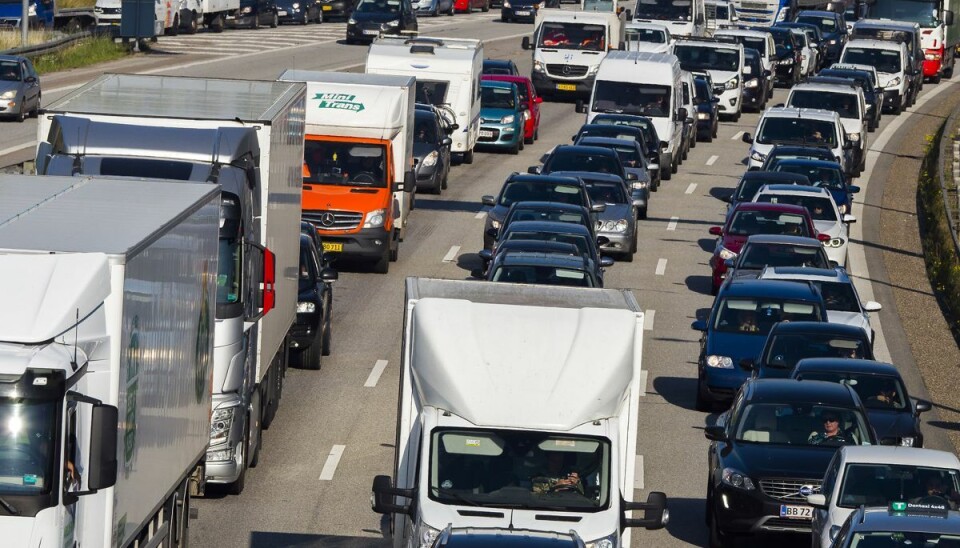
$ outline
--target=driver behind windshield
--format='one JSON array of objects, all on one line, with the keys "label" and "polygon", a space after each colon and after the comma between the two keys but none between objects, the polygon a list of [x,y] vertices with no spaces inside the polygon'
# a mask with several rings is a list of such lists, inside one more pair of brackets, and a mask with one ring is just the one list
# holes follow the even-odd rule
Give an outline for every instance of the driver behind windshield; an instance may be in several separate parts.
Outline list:
[{"label": "driver behind windshield", "polygon": [[566,454],[558,451],[549,451],[546,457],[546,468],[540,475],[531,478],[532,485],[531,489],[533,493],[540,494],[563,491],[575,491],[583,495],[584,490],[582,481],[579,474],[568,465]]}]

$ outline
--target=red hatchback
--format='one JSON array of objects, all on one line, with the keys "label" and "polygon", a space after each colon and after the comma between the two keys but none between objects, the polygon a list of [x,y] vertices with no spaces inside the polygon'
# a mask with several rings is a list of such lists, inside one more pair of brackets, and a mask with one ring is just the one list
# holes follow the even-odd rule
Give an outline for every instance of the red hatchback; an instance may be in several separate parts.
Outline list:
[{"label": "red hatchback", "polygon": [[481,80],[510,82],[516,84],[521,100],[525,102],[527,106],[524,116],[526,117],[524,124],[524,139],[526,144],[531,144],[539,138],[540,109],[540,105],[543,101],[542,97],[538,96],[530,78],[523,76],[499,75],[483,75]]},{"label": "red hatchback", "polygon": [[790,235],[822,239],[816,230],[808,210],[804,207],[785,204],[746,202],[741,202],[730,212],[723,227],[716,226],[710,228],[709,233],[719,237],[710,264],[712,271],[712,289],[711,294],[716,295],[723,282],[727,269],[726,260],[736,258],[749,236],[756,234]]},{"label": "red hatchback", "polygon": [[488,12],[491,4],[491,0],[454,0],[454,11],[470,13],[474,9],[479,9],[483,12]]}]

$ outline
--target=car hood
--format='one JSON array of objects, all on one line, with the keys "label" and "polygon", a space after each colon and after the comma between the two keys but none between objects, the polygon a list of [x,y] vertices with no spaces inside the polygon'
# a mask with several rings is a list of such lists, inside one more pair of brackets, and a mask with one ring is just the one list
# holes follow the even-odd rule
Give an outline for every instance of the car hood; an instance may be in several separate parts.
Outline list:
[{"label": "car hood", "polygon": [[736,253],[740,252],[748,237],[744,235],[729,235],[725,234],[721,241],[721,245],[726,249],[732,252]]},{"label": "car hood", "polygon": [[513,115],[517,116],[518,112],[512,109],[484,107],[481,107],[480,113],[480,117],[486,120],[491,120],[496,119],[498,122],[502,118],[509,115]]},{"label": "car hood", "polygon": [[312,190],[303,192],[302,206],[303,210],[341,210],[367,212],[383,208],[384,194],[390,189],[380,188],[356,187],[333,185],[307,184],[304,186],[311,186]]},{"label": "car hood", "polygon": [[432,152],[439,149],[435,144],[427,143],[416,143],[415,141],[412,151],[414,158],[421,160],[427,155]]},{"label": "car hood", "polygon": [[736,468],[756,480],[768,478],[788,478],[809,479],[819,483],[824,476],[829,463],[838,447],[829,447],[798,445],[782,445],[759,443],[740,442],[734,441],[728,446],[733,449],[724,459],[723,465]]},{"label": "car hood", "polygon": [[724,83],[738,75],[739,73],[735,71],[725,71],[709,69],[708,71],[713,79],[714,85],[719,85]]},{"label": "car hood", "polygon": [[497,205],[488,210],[488,217],[493,220],[499,221],[503,221],[508,209],[507,207],[501,205]]},{"label": "car hood", "polygon": [[626,219],[629,221],[631,217],[631,206],[627,204],[606,204],[606,207],[604,211],[597,214],[600,220],[615,220]]},{"label": "car hood", "polygon": [[892,73],[878,72],[877,77],[878,82],[878,86],[885,89],[889,87],[897,87],[897,88],[903,85],[903,80],[901,77],[901,82],[894,86],[892,86],[891,82],[894,78],[900,78],[900,73]]},{"label": "car hood", "polygon": [[709,335],[704,354],[727,356],[731,358],[735,368],[739,368],[739,361],[744,358],[756,358],[760,353],[766,340],[766,335],[742,333],[714,332]]},{"label": "car hood", "polygon": [[857,312],[837,311],[833,311],[827,310],[827,318],[828,322],[859,327],[865,331],[869,335],[871,330],[866,318],[863,314]]},{"label": "car hood", "polygon": [[[624,169],[625,173],[631,173],[637,176],[637,182],[650,182],[650,177],[649,173],[646,168],[638,167],[625,167]],[[628,187],[632,181],[628,181]]]},{"label": "car hood", "polygon": [[354,12],[351,17],[359,23],[364,22],[383,22],[395,20],[400,20],[400,13],[381,13],[377,12],[365,13],[360,13]]},{"label": "car hood", "polygon": [[[841,122],[844,129],[848,133],[861,133],[863,129],[863,125],[860,119],[854,118],[841,118]],[[865,136],[861,136],[862,139]]]},{"label": "car hood", "polygon": [[0,93],[6,92],[10,90],[15,90],[19,91],[21,86],[21,82],[6,81],[0,81]]},{"label": "car hood", "polygon": [[814,228],[820,233],[827,234],[832,238],[836,238],[842,236],[844,232],[842,223],[836,221],[818,220],[814,220]]},{"label": "car hood", "polygon": [[873,427],[878,440],[885,437],[894,437],[917,436],[916,420],[913,414],[907,411],[899,411],[879,409],[871,409],[867,408],[867,417],[870,424]]}]

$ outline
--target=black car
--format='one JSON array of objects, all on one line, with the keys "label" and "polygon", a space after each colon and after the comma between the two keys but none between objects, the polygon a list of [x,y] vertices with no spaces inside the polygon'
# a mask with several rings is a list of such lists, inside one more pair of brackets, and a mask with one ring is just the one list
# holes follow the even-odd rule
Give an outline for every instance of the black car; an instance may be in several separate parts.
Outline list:
[{"label": "black car", "polygon": [[560,9],[560,0],[504,0],[501,5],[501,20],[504,22],[521,21],[532,22],[535,20],[537,12],[541,7]]},{"label": "black car", "polygon": [[744,110],[750,109],[755,112],[760,112],[765,108],[769,94],[769,72],[763,68],[761,56],[756,49],[744,49],[744,55],[745,61],[743,79],[743,103]]},{"label": "black car", "polygon": [[399,35],[405,32],[414,32],[418,31],[417,17],[412,7],[410,0],[360,0],[351,16],[347,21],[346,36],[346,43],[371,42],[380,35]]},{"label": "black car", "polygon": [[305,25],[311,22],[323,23],[323,15],[321,5],[317,0],[276,0],[277,5],[279,22],[284,23],[290,22]]},{"label": "black car", "polygon": [[599,270],[590,259],[581,255],[572,256],[564,254],[533,252],[506,249],[498,252],[488,270],[487,280],[492,282],[536,284],[597,288],[602,287],[602,278],[598,277]]},{"label": "black car", "polygon": [[[512,203],[503,219],[500,230],[505,230],[507,226],[514,221],[544,221],[567,222],[582,225],[595,233],[596,217],[586,207],[569,203],[538,201],[521,201]],[[491,228],[491,237],[494,233],[499,234],[497,230]]]},{"label": "black car", "polygon": [[[694,83],[695,92],[694,99],[696,109],[697,139],[706,142],[710,142],[718,135],[719,111],[718,103],[720,99],[714,95],[710,85],[705,78],[695,76]],[[746,99],[746,92],[744,96]]]},{"label": "black car", "polygon": [[832,67],[820,71],[816,77],[809,79],[810,82],[822,82],[821,78],[834,78],[850,80],[862,89],[866,103],[868,123],[868,131],[873,132],[878,126],[882,116],[883,96],[882,90],[878,88],[871,72],[849,68],[836,68]]},{"label": "black car", "polygon": [[442,190],[447,188],[451,159],[451,139],[442,127],[439,114],[433,110],[418,109],[414,113],[414,136],[413,153],[415,166],[417,190],[425,190],[435,194],[441,194]]},{"label": "black car", "polygon": [[325,19],[337,18],[348,19],[352,14],[358,1],[354,0],[319,0],[321,10]]},{"label": "black car", "polygon": [[716,425],[705,427],[705,435],[711,442],[708,451],[707,519],[711,547],[731,546],[737,537],[769,532],[791,532],[811,536],[812,508],[807,503],[806,496],[818,492],[831,459],[840,445],[876,445],[876,437],[867,419],[866,412],[856,392],[848,385],[818,381],[800,381],[789,379],[752,379],[743,384],[736,396],[732,408],[719,417]]},{"label": "black car", "polygon": [[840,162],[831,149],[822,146],[786,145],[775,145],[767,155],[759,170],[764,171],[770,170],[776,162],[782,159],[803,159],[820,160],[834,162]]},{"label": "black car", "polygon": [[253,29],[257,29],[265,25],[275,29],[279,24],[279,18],[277,5],[274,0],[240,0],[239,8],[232,16],[228,16],[227,20],[227,24],[234,27],[241,26],[248,26]]},{"label": "black car", "polygon": [[789,87],[800,81],[802,77],[801,70],[801,57],[802,53],[793,31],[787,28],[779,27],[770,27],[767,31],[773,36],[775,44],[775,52],[774,59],[777,82]]},{"label": "black car", "polygon": [[597,239],[592,231],[580,225],[572,223],[545,221],[514,221],[501,232],[497,248],[493,255],[494,260],[503,249],[501,243],[513,240],[541,240],[549,242],[569,243],[575,245],[581,255],[591,260],[598,267],[597,277],[602,278],[601,267],[611,266],[615,263],[612,258],[605,257],[601,259]]},{"label": "black car", "polygon": [[614,174],[619,176],[629,184],[637,179],[636,174],[626,172],[617,151],[610,148],[591,146],[569,145],[559,145],[553,149],[542,166],[532,166],[528,169],[528,173],[535,174],[549,174],[555,171],[583,171]]},{"label": "black car", "polygon": [[609,129],[609,126],[634,128],[638,130],[637,139],[643,146],[647,154],[648,166],[651,172],[653,190],[657,189],[661,180],[661,171],[660,166],[664,165],[665,153],[669,143],[660,140],[653,122],[649,117],[606,113],[595,116],[590,124],[584,124],[573,138],[574,142],[585,136],[609,137],[621,139],[626,138],[623,133]]},{"label": "black car", "polygon": [[482,70],[481,74],[494,75],[501,75],[520,76],[519,70],[512,60],[496,59],[487,58],[483,60]]},{"label": "black car", "polygon": [[729,211],[732,211],[735,206],[741,202],[751,202],[753,198],[762,187],[766,185],[777,184],[795,184],[809,186],[810,182],[808,178],[802,175],[791,173],[767,171],[747,171],[741,178],[732,194],[725,199],[730,204]]},{"label": "black car", "polygon": [[877,438],[893,441],[899,446],[923,447],[923,435],[920,429],[920,414],[931,409],[930,402],[911,398],[897,368],[891,364],[867,360],[857,360],[830,358],[808,358],[798,362],[790,377],[801,380],[834,382],[851,386],[861,398]]},{"label": "black car", "polygon": [[297,314],[290,332],[290,341],[291,349],[296,352],[300,367],[308,369],[320,369],[323,356],[329,355],[331,350],[331,329],[332,283],[338,279],[338,272],[328,266],[328,262],[322,251],[322,246],[316,246],[316,229],[311,223],[301,222],[300,255]]},{"label": "black car", "polygon": [[848,38],[848,33],[843,14],[829,11],[805,10],[797,13],[796,22],[812,24],[819,28],[823,40],[826,44],[826,66],[838,61]]},{"label": "black car", "polygon": [[752,370],[755,378],[789,378],[795,366],[800,360],[808,358],[821,358],[874,359],[871,342],[866,332],[860,327],[827,322],[808,322],[788,321],[785,317],[771,329],[758,359],[743,359],[740,366]]}]

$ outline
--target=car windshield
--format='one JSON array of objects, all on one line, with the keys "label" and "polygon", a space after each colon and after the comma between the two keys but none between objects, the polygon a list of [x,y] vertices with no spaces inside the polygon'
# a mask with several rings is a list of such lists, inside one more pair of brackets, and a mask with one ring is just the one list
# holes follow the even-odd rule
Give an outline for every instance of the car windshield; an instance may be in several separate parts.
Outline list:
[{"label": "car windshield", "polygon": [[868,409],[891,409],[898,410],[909,409],[906,397],[906,392],[901,381],[896,377],[838,371],[804,371],[797,377],[807,380],[815,380],[845,384],[853,388]]},{"label": "car windshield", "polygon": [[616,151],[622,165],[626,168],[639,168],[644,166],[643,157],[640,153],[637,148],[617,146],[615,147],[609,147]]},{"label": "car windshield", "polygon": [[664,43],[666,42],[666,37],[665,32],[661,30],[649,29],[627,28],[625,31],[625,40],[629,42]]},{"label": "car windshield", "polygon": [[577,23],[553,22],[545,22],[541,25],[539,47],[544,48],[567,49],[593,51],[606,51],[605,27],[600,25]]},{"label": "car windshield", "polygon": [[484,63],[482,70],[482,74],[493,75],[514,75],[515,73],[508,64],[498,63]]},{"label": "car windshield", "polygon": [[599,121],[595,120],[596,124],[600,125],[605,127],[592,127],[588,126],[580,130],[574,142],[579,142],[582,138],[593,137],[603,137],[624,140],[643,142],[642,132],[638,133],[633,131],[623,131],[618,128],[625,127],[637,127],[624,124],[616,124],[610,121]]},{"label": "car windshield", "polygon": [[513,240],[528,240],[567,243],[575,245],[582,256],[592,256],[590,246],[585,236],[578,234],[544,231],[512,230],[508,230],[504,239],[508,241]]},{"label": "car windshield", "polygon": [[304,143],[305,153],[303,171],[305,184],[339,185],[383,188],[387,187],[385,168],[386,151],[384,146],[344,142],[314,140],[309,138]]},{"label": "car windshield", "polygon": [[772,165],[773,171],[799,174],[807,177],[810,182],[816,186],[837,190],[842,190],[846,189],[842,172],[839,167],[828,167],[812,166],[808,164],[780,160]]},{"label": "car windshield", "polygon": [[859,299],[851,282],[837,282],[815,281],[813,283],[817,286],[824,298],[826,309],[832,311],[861,313]]},{"label": "car windshield", "polygon": [[781,234],[811,237],[807,224],[803,216],[795,214],[772,211],[747,211],[735,211],[729,222],[727,233],[733,235],[774,234]]},{"label": "car windshield", "polygon": [[439,137],[437,133],[437,125],[433,115],[429,116],[415,116],[414,127],[414,137],[416,143],[421,143],[434,144],[439,141]]},{"label": "car windshield", "polygon": [[511,211],[504,220],[504,225],[517,221],[545,221],[564,222],[589,226],[591,221],[587,219],[584,213],[580,213],[562,210],[543,208],[531,208],[521,207],[522,204],[517,204]]},{"label": "car windshield", "polygon": [[515,202],[534,201],[556,202],[584,206],[584,202],[580,187],[566,183],[553,183],[522,181],[508,181],[500,194],[499,205],[508,207]]},{"label": "car windshield", "polygon": [[717,47],[708,47],[688,45],[676,45],[673,53],[678,57],[682,70],[691,71],[716,70],[721,71],[740,71],[740,52],[733,49],[725,49]]},{"label": "car windshield", "polygon": [[583,171],[599,173],[606,173],[618,175],[622,175],[622,168],[619,163],[618,159],[614,156],[592,154],[576,153],[568,153],[555,153],[550,155],[544,167],[544,171],[548,173],[555,171]]},{"label": "car windshield", "polygon": [[742,411],[740,420],[734,426],[734,440],[745,442],[774,444],[835,446],[846,445],[871,445],[865,419],[856,409],[810,404],[780,403],[751,403]]},{"label": "car windshield", "polygon": [[859,112],[857,96],[849,93],[837,93],[827,92],[820,90],[795,90],[790,96],[787,106],[799,108],[815,108],[835,111],[843,118],[859,118]]},{"label": "car windshield", "polygon": [[401,0],[361,0],[354,10],[358,13],[400,13]]},{"label": "car windshield", "polygon": [[785,151],[777,147],[768,155],[765,166],[761,170],[773,170],[778,163],[785,160],[798,159],[821,160],[834,162],[837,160],[829,149],[818,147],[811,147],[801,152]]},{"label": "car windshield", "polygon": [[495,271],[491,279],[497,282],[535,284],[581,287],[593,287],[592,279],[584,271],[550,266],[514,265],[499,266]]},{"label": "car windshield", "polygon": [[808,209],[813,220],[831,221],[836,222],[837,220],[836,212],[833,204],[831,198],[820,196],[809,196],[789,194],[762,194],[755,200],[759,202],[798,205]]},{"label": "car windshield", "polygon": [[797,302],[774,298],[755,299],[739,297],[730,297],[724,299],[716,310],[714,329],[719,332],[737,333],[762,336],[766,337],[773,325],[781,320],[784,315],[795,321],[820,321],[819,305],[812,302]]},{"label": "car windshield", "polygon": [[835,18],[811,15],[802,15],[802,14],[797,17],[796,22],[801,23],[813,24],[818,27],[823,34],[832,33],[837,32],[837,24]]},{"label": "car windshield", "polygon": [[770,116],[763,118],[755,140],[760,144],[799,143],[833,147],[836,145],[836,129],[834,123],[830,121],[789,117]]},{"label": "car windshield", "polygon": [[0,81],[21,81],[21,68],[19,63],[15,61],[0,61]]},{"label": "car windshield", "polygon": [[428,104],[439,106],[446,103],[446,95],[449,87],[449,83],[445,81],[430,81],[417,78],[415,94],[417,103]]},{"label": "car windshield", "polygon": [[503,109],[514,110],[516,106],[515,94],[511,88],[496,87],[490,86],[481,86],[481,107],[486,108]]},{"label": "car windshield", "polygon": [[918,23],[921,27],[930,28],[937,26],[941,23],[940,16],[940,6],[938,2],[919,0],[885,0],[870,5],[870,17],[880,19]]},{"label": "car windshield", "polygon": [[849,47],[844,50],[842,62],[854,64],[863,64],[875,67],[876,71],[882,73],[899,73],[901,69],[900,51],[895,50]]},{"label": "car windshield", "polygon": [[670,113],[670,104],[671,88],[667,86],[628,83],[598,80],[595,85],[593,94],[592,111],[597,112],[652,116],[653,117],[667,117]]},{"label": "car windshield", "polygon": [[735,201],[751,201],[756,194],[764,185],[769,183],[762,179],[753,178],[749,179],[745,179],[741,181],[736,191]]},{"label": "car windshield", "polygon": [[[937,502],[949,504],[950,509],[956,510],[956,503],[950,499],[960,491],[960,473],[956,470],[921,466],[880,463],[848,463],[846,468],[842,484],[839,489],[836,505],[846,508],[857,508],[861,506],[887,506],[891,503],[901,501],[932,503]],[[871,546],[895,546],[891,544],[881,544],[865,541],[860,544],[864,548]],[[923,547],[938,545],[921,542],[917,544],[908,543],[903,545]],[[927,497],[939,497],[941,501],[931,500]],[[956,537],[960,542],[960,534]]]},{"label": "car windshield", "polygon": [[714,8],[715,14],[715,18],[722,21],[728,21],[730,17],[729,16],[729,10],[727,6],[721,5],[715,5]]},{"label": "car windshield", "polygon": [[0,452],[0,495],[25,495],[47,493],[54,482],[54,455],[60,451],[55,451],[55,442],[61,439],[56,429],[57,419],[57,403],[52,401],[13,397],[0,398]]},{"label": "car windshield", "polygon": [[692,0],[639,0],[635,6],[634,19],[668,20],[669,21],[691,21],[692,5]]},{"label": "car windshield", "polygon": [[741,43],[746,48],[754,49],[761,55],[767,54],[766,53],[767,40],[765,39],[754,37],[738,37],[737,41]]},{"label": "car windshield", "polygon": [[[860,338],[850,338],[828,333],[774,333],[768,339],[765,354],[762,358],[762,365],[766,367],[788,370],[792,370],[799,360],[807,358],[838,358],[861,359],[872,357],[866,346],[866,342]],[[789,321],[793,319],[784,314],[780,321]]]},{"label": "car windshield", "polygon": [[445,504],[480,506],[503,506],[513,508],[548,509],[552,511],[591,511],[604,509],[609,505],[611,488],[611,456],[610,443],[602,438],[559,435],[530,431],[437,429],[432,432],[429,468],[429,498]]},{"label": "car windshield", "polygon": [[768,29],[768,31],[773,37],[775,46],[779,55],[783,52],[790,51],[793,49],[792,31],[785,29]]},{"label": "car windshield", "polygon": [[801,267],[830,268],[829,262],[826,258],[822,246],[785,244],[786,243],[764,243],[748,242],[742,251],[736,266],[737,268],[759,270],[766,266],[773,267]]},{"label": "car windshield", "polygon": [[592,203],[603,204],[626,204],[628,201],[623,185],[619,183],[593,182],[587,182],[587,189]]}]

